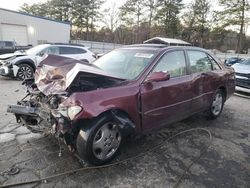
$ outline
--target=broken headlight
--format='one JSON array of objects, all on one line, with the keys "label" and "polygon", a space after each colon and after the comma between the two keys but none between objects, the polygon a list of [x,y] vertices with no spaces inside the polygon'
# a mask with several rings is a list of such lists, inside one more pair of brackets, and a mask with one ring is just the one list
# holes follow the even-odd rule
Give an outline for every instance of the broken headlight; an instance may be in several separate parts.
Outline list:
[{"label": "broken headlight", "polygon": [[71,120],[73,120],[74,119],[76,115],[80,113],[82,109],[82,107],[75,105],[77,106],[71,106],[67,107],[65,106],[59,105],[58,111],[61,115],[70,119]]},{"label": "broken headlight", "polygon": [[76,115],[80,113],[82,109],[82,107],[78,106],[70,106],[68,109],[68,115],[71,120],[73,120],[74,119]]},{"label": "broken headlight", "polygon": [[7,66],[11,65],[11,61],[7,60],[8,61],[3,61],[3,63],[2,64],[6,66]]}]

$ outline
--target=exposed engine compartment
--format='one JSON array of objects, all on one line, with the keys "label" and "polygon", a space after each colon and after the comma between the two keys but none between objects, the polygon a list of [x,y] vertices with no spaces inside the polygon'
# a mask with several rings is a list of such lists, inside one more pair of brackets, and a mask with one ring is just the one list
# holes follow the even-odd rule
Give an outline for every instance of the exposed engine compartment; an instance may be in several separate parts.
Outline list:
[{"label": "exposed engine compartment", "polygon": [[108,77],[100,76],[101,75],[96,75],[89,73],[79,73],[79,74],[72,83],[66,91],[67,91],[70,96],[71,93],[78,92],[85,92],[98,89],[102,89],[112,87],[119,85],[123,82],[123,80],[119,80]]}]

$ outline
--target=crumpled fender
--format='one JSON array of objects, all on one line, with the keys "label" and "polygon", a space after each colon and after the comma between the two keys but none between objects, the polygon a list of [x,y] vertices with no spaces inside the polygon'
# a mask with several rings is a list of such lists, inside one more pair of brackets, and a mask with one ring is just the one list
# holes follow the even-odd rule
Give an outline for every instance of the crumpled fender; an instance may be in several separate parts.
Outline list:
[{"label": "crumpled fender", "polygon": [[125,115],[121,113],[120,114],[117,110],[113,110],[112,109],[111,114],[113,117],[113,118],[118,124],[122,130],[123,134],[126,135],[132,134],[135,133],[135,124]]},{"label": "crumpled fender", "polygon": [[[135,134],[135,124],[125,115],[116,110],[111,110],[111,113],[107,114],[108,115],[112,116],[113,120],[118,124],[122,131],[123,136],[125,137],[132,134]],[[94,125],[90,123],[91,124],[89,124],[82,126],[81,127],[80,132],[79,132],[81,136],[84,140],[87,140],[90,134],[91,130]]]}]

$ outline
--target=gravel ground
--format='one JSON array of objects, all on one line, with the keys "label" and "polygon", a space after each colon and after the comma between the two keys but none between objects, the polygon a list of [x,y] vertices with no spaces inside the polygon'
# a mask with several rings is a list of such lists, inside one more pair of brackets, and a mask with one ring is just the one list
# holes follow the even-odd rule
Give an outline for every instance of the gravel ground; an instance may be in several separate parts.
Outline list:
[{"label": "gravel ground", "polygon": [[[123,146],[122,151],[118,157],[120,160],[144,151],[167,136],[171,135],[171,133],[192,128],[206,128],[211,131],[213,137],[211,145],[205,154],[189,170],[182,178],[179,187],[219,187],[250,187],[250,99],[243,98],[238,96],[233,96],[226,103],[221,117],[213,121],[206,120],[203,114],[199,114],[183,121],[169,126],[157,132],[141,138],[133,139],[128,140],[127,144]],[[209,144],[208,136],[201,132],[197,131],[182,135],[164,144],[161,148],[147,153],[133,160],[117,166],[104,169],[80,172],[50,180],[45,183],[35,183],[23,186],[21,187],[135,187],[174,187],[188,165],[199,156],[203,147]],[[63,146],[62,156],[58,158],[59,150],[58,142],[52,137],[43,137],[43,135],[32,133],[24,127],[16,124],[14,116],[6,113],[7,104],[15,104],[16,100],[24,96],[25,92],[25,88],[21,86],[21,82],[5,78],[0,77],[0,169],[0,173],[12,167],[18,167],[21,171],[15,175],[10,175],[2,173],[0,176],[0,185],[5,185],[11,183],[16,183],[33,179],[46,177],[55,174],[82,167],[79,161]]]}]

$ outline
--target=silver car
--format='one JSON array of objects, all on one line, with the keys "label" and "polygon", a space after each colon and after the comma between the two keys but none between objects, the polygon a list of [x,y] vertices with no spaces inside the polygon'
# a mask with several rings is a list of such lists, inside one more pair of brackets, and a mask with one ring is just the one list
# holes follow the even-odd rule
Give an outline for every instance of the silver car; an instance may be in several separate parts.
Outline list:
[{"label": "silver car", "polygon": [[250,58],[240,63],[237,63],[232,66],[235,70],[236,76],[236,91],[240,91],[250,93]]}]

